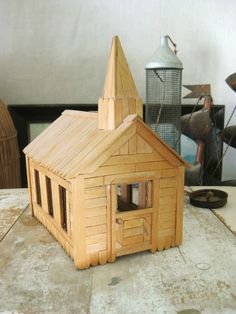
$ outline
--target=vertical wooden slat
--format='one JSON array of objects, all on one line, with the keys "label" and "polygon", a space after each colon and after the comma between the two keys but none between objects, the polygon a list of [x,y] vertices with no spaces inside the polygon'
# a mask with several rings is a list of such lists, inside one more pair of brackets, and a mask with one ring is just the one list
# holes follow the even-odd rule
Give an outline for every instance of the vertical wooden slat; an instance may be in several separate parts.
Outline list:
[{"label": "vertical wooden slat", "polygon": [[84,217],[85,208],[84,191],[84,176],[80,176],[73,180],[72,185],[72,215],[73,219],[72,224],[72,235],[74,250],[74,262],[75,266],[81,269],[88,268],[90,265],[90,259],[87,253],[86,248],[85,234]]},{"label": "vertical wooden slat", "polygon": [[120,185],[121,193],[121,200],[126,203],[130,203],[131,201],[131,185],[126,184],[122,184]]},{"label": "vertical wooden slat", "polygon": [[70,237],[71,235],[71,198],[70,200],[71,196],[71,193],[68,191],[66,191],[66,213],[67,219],[66,217],[67,225],[67,232]]},{"label": "vertical wooden slat", "polygon": [[182,234],[183,220],[183,216],[184,196],[184,167],[178,167],[177,178],[177,199],[176,218],[176,231],[175,238],[176,245],[180,245],[182,242]]},{"label": "vertical wooden slat", "polygon": [[106,188],[107,206],[107,260],[110,261],[111,252],[112,252],[111,234],[112,230],[111,225],[111,209],[112,211],[111,202],[111,185],[107,185]]},{"label": "vertical wooden slat", "polygon": [[54,218],[58,226],[61,227],[62,225],[62,219],[61,206],[59,190],[59,186],[56,182],[52,181],[51,180],[52,190],[53,206],[54,214]]},{"label": "vertical wooden slat", "polygon": [[33,191],[31,180],[30,162],[29,158],[26,155],[25,157],[26,163],[27,178],[28,186],[29,196],[30,208],[32,215],[33,216],[34,216],[33,211],[33,199],[32,195]]},{"label": "vertical wooden slat", "polygon": [[42,206],[43,210],[44,210],[48,213],[49,213],[48,202],[47,190],[46,183],[46,179],[45,175],[40,172],[39,173],[39,177],[41,193],[41,198]]},{"label": "vertical wooden slat", "polygon": [[116,257],[116,219],[117,200],[116,190],[116,186],[115,185],[111,185],[111,252],[108,260],[111,262],[115,261]]},{"label": "vertical wooden slat", "polygon": [[[30,166],[30,179],[32,191],[32,204],[33,204],[37,202],[36,195],[36,190],[35,175],[35,170],[34,168]],[[34,206],[33,208],[32,214],[34,217]]]},{"label": "vertical wooden slat", "polygon": [[159,208],[159,180],[156,179],[152,181],[152,205],[153,209],[152,218],[152,223],[151,248],[151,252],[154,253],[156,252],[158,245],[157,241],[158,237],[158,226]]},{"label": "vertical wooden slat", "polygon": [[146,203],[147,187],[146,182],[140,182],[138,188],[138,207],[141,208],[146,208]]},{"label": "vertical wooden slat", "polygon": [[129,148],[129,154],[135,154],[136,152],[136,135],[133,135],[129,140],[128,144]]}]

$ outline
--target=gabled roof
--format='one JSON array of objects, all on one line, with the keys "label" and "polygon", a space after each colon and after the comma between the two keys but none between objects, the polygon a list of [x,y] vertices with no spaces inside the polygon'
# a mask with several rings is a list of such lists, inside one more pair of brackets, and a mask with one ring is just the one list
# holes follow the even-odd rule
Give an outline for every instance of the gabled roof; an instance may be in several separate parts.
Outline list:
[{"label": "gabled roof", "polygon": [[183,159],[154,133],[146,125],[137,115],[129,115],[117,129],[113,130],[99,130],[97,127],[97,113],[93,113],[69,110],[65,110],[62,115],[24,149],[25,154],[39,164],[45,167],[49,170],[67,180],[73,179],[80,174],[91,173],[97,169],[101,165],[132,136],[137,132],[146,133],[151,138],[153,148],[163,155],[164,158],[172,164],[177,166],[182,164],[186,166],[187,164]]}]

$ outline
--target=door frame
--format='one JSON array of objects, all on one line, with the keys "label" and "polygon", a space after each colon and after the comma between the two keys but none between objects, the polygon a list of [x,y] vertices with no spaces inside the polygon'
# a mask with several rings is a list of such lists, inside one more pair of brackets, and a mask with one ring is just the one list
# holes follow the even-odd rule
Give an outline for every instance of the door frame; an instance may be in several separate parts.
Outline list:
[{"label": "door frame", "polygon": [[[107,176],[105,180],[107,196],[107,244],[108,258],[109,262],[115,261],[117,255],[116,248],[116,222],[117,214],[116,209],[117,209],[116,205],[117,199],[116,184],[128,184],[147,181],[152,181],[152,207],[144,209],[138,209],[136,213],[137,216],[140,216],[151,213],[151,241],[150,246],[144,250],[150,249],[153,253],[157,251],[157,234],[158,228],[159,206],[159,184],[160,174],[155,171],[150,171],[148,172],[143,172],[128,174],[122,174],[111,176]],[[130,211],[126,211],[126,215],[129,215]],[[135,216],[135,212],[131,214]],[[131,252],[126,254],[131,254]]]}]

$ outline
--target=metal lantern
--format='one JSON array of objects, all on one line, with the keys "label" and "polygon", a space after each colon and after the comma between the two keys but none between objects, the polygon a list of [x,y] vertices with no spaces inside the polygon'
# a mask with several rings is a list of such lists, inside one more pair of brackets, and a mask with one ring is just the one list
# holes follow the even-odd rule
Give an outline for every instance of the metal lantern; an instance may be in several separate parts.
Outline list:
[{"label": "metal lantern", "polygon": [[176,50],[173,51],[169,46],[168,41],[169,39],[176,48],[176,46],[172,41],[169,36],[162,36],[160,46],[153,56],[150,62],[146,66],[146,106],[145,121],[157,134],[179,153],[180,153],[180,127],[181,105],[181,95],[182,73],[183,65],[176,55]]}]

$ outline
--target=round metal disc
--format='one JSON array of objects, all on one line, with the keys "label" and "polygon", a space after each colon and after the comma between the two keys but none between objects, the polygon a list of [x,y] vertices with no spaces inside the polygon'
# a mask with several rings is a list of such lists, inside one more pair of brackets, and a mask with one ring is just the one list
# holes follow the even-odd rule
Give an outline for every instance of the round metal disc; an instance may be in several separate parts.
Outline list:
[{"label": "round metal disc", "polygon": [[213,209],[215,208],[219,208],[223,206],[227,203],[228,194],[225,192],[221,190],[213,189],[200,189],[202,190],[195,191],[191,193],[190,192],[189,198],[190,196],[190,203],[196,207]]}]

